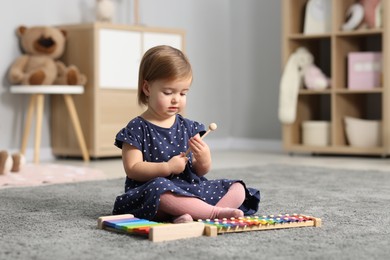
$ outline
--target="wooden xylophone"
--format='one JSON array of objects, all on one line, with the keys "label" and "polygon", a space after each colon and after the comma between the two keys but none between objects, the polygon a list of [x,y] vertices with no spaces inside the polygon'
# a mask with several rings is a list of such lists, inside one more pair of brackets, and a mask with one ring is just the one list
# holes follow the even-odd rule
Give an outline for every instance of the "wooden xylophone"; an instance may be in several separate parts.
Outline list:
[{"label": "wooden xylophone", "polygon": [[206,224],[205,231],[204,235],[209,236],[217,236],[217,234],[221,234],[226,233],[233,232],[256,231],[261,230],[280,229],[284,228],[305,227],[321,227],[321,219],[309,216],[296,214],[288,215],[290,214],[286,214],[282,215],[255,216],[251,216],[240,218],[221,219],[209,220],[211,219],[203,220],[198,220],[198,222]]},{"label": "wooden xylophone", "polygon": [[254,216],[239,218],[204,220],[199,220],[195,222],[177,224],[167,223],[162,223],[136,218],[130,214],[107,216],[98,218],[98,228],[116,232],[146,236],[151,241],[156,242],[174,240],[186,238],[198,237],[203,235],[208,236],[216,236],[223,233],[262,230],[302,227],[321,227],[321,219],[309,216],[297,214],[292,214],[260,216]]}]

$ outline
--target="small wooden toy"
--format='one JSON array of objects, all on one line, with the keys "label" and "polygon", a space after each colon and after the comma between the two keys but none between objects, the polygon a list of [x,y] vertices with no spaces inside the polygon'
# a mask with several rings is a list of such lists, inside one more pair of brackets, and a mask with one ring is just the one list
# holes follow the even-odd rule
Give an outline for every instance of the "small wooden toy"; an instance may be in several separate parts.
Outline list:
[{"label": "small wooden toy", "polygon": [[167,241],[195,237],[199,237],[203,235],[205,224],[199,222],[181,223],[180,224],[164,223],[155,222],[143,219],[136,218],[130,214],[125,214],[121,215],[117,215],[100,217],[98,220],[98,228],[121,233],[125,233],[144,236],[148,237],[149,241],[156,242]]}]

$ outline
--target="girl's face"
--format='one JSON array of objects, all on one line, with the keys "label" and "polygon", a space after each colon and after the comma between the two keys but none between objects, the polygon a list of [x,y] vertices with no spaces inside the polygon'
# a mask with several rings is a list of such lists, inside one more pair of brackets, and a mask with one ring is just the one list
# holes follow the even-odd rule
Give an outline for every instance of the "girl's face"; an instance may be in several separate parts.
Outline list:
[{"label": "girl's face", "polygon": [[158,80],[151,82],[145,82],[143,88],[145,95],[148,96],[148,110],[157,116],[161,119],[169,118],[181,112],[185,108],[186,104],[186,96],[189,90],[191,84],[192,78],[183,80],[171,81]]}]

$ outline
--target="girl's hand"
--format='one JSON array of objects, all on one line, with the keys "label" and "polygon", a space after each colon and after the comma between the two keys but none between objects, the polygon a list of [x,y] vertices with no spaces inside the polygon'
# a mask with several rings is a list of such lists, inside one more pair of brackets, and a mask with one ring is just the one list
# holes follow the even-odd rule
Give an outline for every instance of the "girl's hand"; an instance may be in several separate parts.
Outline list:
[{"label": "girl's hand", "polygon": [[198,134],[189,139],[189,145],[191,149],[194,158],[194,162],[199,174],[203,175],[203,174],[207,173],[211,166],[211,153],[208,145],[201,139],[199,134]]},{"label": "girl's hand", "polygon": [[198,134],[189,139],[189,145],[193,154],[193,155],[197,161],[208,160],[210,157],[210,150],[207,144],[201,139],[199,134]]},{"label": "girl's hand", "polygon": [[183,172],[188,161],[188,159],[183,152],[180,154],[173,157],[167,162],[169,166],[171,173],[172,174],[177,175]]}]

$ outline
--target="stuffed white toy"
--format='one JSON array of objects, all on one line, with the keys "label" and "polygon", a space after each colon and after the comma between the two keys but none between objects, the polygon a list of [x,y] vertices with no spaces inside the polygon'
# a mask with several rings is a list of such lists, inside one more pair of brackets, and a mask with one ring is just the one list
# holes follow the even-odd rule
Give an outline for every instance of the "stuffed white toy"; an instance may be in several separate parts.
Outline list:
[{"label": "stuffed white toy", "polygon": [[[296,116],[297,103],[299,88],[303,85],[308,89],[317,90],[322,90],[330,86],[330,80],[314,63],[314,57],[306,48],[301,47],[291,54],[284,69],[280,84],[279,107],[279,120],[284,124],[290,124],[294,123]],[[304,83],[302,84],[302,78]]]},{"label": "stuffed white toy", "polygon": [[298,94],[299,89],[302,84],[302,75],[305,68],[309,65],[313,64],[313,57],[309,51],[303,47],[299,47],[295,52],[291,54],[284,69],[283,74],[281,78],[280,84],[279,103],[279,120],[284,124],[292,124],[296,118],[296,114]]}]

